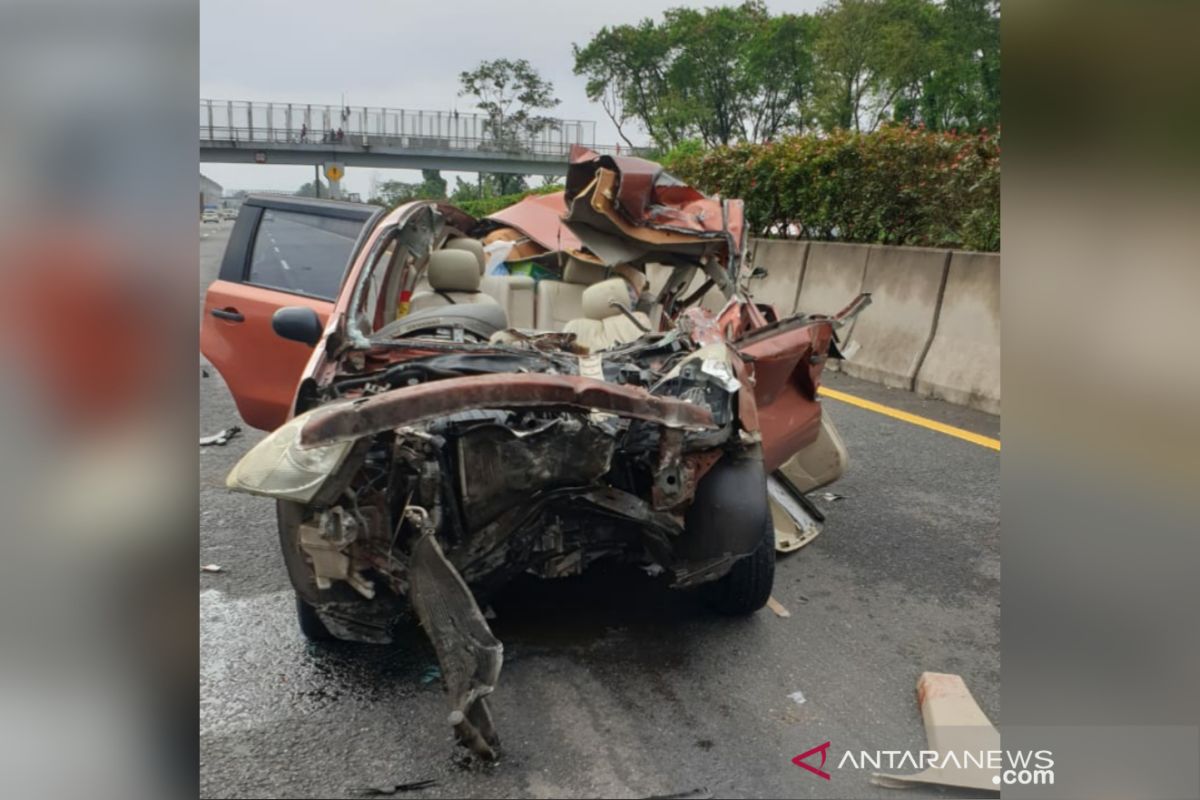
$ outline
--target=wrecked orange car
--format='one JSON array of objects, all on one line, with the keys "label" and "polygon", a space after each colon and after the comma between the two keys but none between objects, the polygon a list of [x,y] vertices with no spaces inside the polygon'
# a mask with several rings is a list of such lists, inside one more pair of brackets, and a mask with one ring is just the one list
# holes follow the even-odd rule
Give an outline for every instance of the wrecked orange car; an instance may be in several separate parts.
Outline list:
[{"label": "wrecked orange car", "polygon": [[[572,156],[564,196],[541,201],[530,220],[518,212],[479,221],[444,203],[414,202],[371,220],[357,242],[327,322],[312,304],[282,301],[271,322],[282,346],[312,348],[280,426],[247,454],[229,475],[228,487],[276,499],[285,562],[296,591],[301,628],[311,637],[387,642],[394,624],[412,610],[436,647],[451,706],[450,719],[460,742],[485,759],[496,756],[499,741],[486,698],[497,686],[503,651],[480,610],[480,602],[514,576],[527,571],[548,578],[576,574],[600,558],[623,559],[651,567],[675,588],[701,590],[719,613],[750,614],[767,604],[774,576],[775,538],[768,492],[785,462],[809,459],[828,481],[840,473],[841,446],[816,397],[817,388],[838,327],[867,303],[861,297],[839,315],[799,314],[780,319],[771,306],[754,303],[744,291],[751,275],[741,201],[707,197],[641,159],[600,156],[580,148]],[[498,266],[538,259],[544,276],[496,275]],[[513,315],[553,321],[563,317],[567,307],[572,317],[545,327],[514,323]],[[804,485],[780,484],[802,506]]]}]

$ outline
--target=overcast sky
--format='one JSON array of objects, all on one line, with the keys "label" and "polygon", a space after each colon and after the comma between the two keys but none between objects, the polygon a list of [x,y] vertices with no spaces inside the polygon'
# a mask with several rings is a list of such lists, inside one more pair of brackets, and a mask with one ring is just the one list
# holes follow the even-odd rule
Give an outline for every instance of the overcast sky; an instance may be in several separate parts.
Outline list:
[{"label": "overcast sky", "polygon": [[[597,143],[615,143],[618,136],[600,108],[587,102],[583,80],[572,73],[571,43],[585,44],[602,26],[636,22],[648,16],[660,19],[663,9],[688,4],[679,0],[605,0],[587,3],[516,0],[449,2],[401,0],[293,0],[202,0],[200,8],[200,98],[338,105],[344,92],[347,105],[471,111],[471,99],[458,97],[458,74],[484,60],[502,57],[527,59],[553,84],[561,103],[552,113],[561,117],[597,121]],[[202,172],[229,189],[293,189],[314,177],[312,167],[293,166],[202,164]],[[350,167],[342,185],[366,196],[372,171],[382,179],[414,180],[420,173]],[[773,0],[767,4],[773,12],[810,12],[823,5],[823,0]],[[723,5],[717,0],[696,5]]]}]

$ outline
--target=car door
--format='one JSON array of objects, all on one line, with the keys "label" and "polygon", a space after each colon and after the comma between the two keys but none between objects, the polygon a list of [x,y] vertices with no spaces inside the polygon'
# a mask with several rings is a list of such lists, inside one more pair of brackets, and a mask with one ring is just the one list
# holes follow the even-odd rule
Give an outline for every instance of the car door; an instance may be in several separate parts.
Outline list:
[{"label": "car door", "polygon": [[316,311],[323,324],[331,312],[346,270],[363,233],[382,210],[373,206],[282,197],[252,196],[245,200],[230,236],[217,281],[212,282],[205,296],[200,340],[201,351],[225,379],[242,418],[249,426],[271,431],[287,419],[301,373],[313,351],[307,345],[277,337],[272,328],[272,315],[283,306],[306,306]]},{"label": "car door", "polygon": [[840,439],[834,435],[821,437],[822,411],[817,395],[824,364],[834,340],[834,324],[843,324],[869,304],[869,295],[861,295],[831,318],[796,315],[764,324],[759,316],[747,326],[748,330],[734,341],[734,347],[753,370],[754,389],[759,429],[761,433],[765,467],[770,472],[780,467],[799,452],[820,440],[829,447],[840,447]]}]

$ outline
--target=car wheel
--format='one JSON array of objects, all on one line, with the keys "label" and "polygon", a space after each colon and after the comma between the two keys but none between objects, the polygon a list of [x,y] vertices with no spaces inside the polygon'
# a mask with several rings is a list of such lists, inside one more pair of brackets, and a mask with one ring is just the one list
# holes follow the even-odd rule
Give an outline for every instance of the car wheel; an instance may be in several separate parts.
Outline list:
[{"label": "car wheel", "polygon": [[764,607],[772,593],[775,569],[774,527],[769,514],[764,521],[760,540],[755,550],[749,555],[737,561],[725,576],[703,587],[708,602],[718,612],[730,615],[749,615]]},{"label": "car wheel", "polygon": [[329,631],[318,615],[315,609],[296,594],[296,606],[298,622],[301,631],[308,640],[315,642],[324,642],[335,641],[336,637]]}]

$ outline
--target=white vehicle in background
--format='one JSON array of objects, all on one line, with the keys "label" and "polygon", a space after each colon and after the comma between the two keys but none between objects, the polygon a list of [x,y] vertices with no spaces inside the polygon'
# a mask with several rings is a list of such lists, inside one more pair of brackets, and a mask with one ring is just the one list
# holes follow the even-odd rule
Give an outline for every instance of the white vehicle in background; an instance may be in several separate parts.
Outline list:
[{"label": "white vehicle in background", "polygon": [[219,214],[221,220],[235,220],[238,215],[238,208],[227,207],[220,210]]},{"label": "white vehicle in background", "polygon": [[219,223],[221,219],[217,211],[212,209],[207,209],[202,212],[201,221],[204,223]]}]

